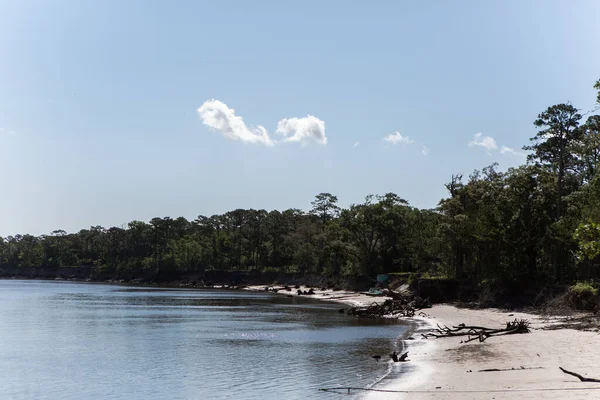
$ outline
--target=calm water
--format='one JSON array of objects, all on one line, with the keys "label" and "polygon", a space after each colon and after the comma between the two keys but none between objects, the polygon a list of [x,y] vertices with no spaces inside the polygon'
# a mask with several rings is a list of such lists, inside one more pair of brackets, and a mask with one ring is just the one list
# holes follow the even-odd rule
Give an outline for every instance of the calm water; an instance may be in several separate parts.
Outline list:
[{"label": "calm water", "polygon": [[374,354],[386,354],[398,349],[397,339],[407,327],[394,323],[385,324],[354,319],[338,313],[339,305],[259,293],[201,290],[178,290],[48,281],[0,281],[0,397],[12,399],[179,399],[331,399],[352,397],[319,392],[317,388],[339,386],[369,386],[398,367],[386,361],[377,363],[370,357]]}]

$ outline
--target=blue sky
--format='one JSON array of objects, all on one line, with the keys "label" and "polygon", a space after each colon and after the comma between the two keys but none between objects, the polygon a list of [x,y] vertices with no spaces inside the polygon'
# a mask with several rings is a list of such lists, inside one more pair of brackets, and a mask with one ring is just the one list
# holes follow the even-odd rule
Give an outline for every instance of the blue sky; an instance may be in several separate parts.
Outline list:
[{"label": "blue sky", "polygon": [[431,1],[427,2],[271,1],[42,1],[0,1],[0,235],[22,233],[43,234],[59,228],[72,232],[98,224],[108,227],[159,216],[194,218],[239,208],[308,209],[315,194],[326,191],[337,195],[342,206],[359,202],[369,193],[395,192],[416,207],[431,208],[446,194],[444,186],[454,172],[466,174],[497,161],[502,170],[524,162],[519,150],[534,134],[533,119],[551,104],[569,101],[586,111],[594,106],[593,83],[600,78],[600,1]]}]

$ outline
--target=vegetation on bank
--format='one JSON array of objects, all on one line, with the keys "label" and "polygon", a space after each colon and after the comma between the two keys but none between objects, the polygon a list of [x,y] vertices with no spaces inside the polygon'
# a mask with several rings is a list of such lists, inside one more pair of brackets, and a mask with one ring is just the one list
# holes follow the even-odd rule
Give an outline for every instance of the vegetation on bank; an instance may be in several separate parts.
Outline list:
[{"label": "vegetation on bank", "polygon": [[[524,150],[528,151],[527,164],[501,172],[497,171],[495,163],[466,177],[454,174],[446,186],[449,195],[433,210],[417,209],[396,194],[368,195],[363,202],[344,209],[338,207],[336,196],[325,192],[317,195],[308,213],[297,209],[274,211],[237,209],[221,215],[200,216],[192,221],[182,218],[155,218],[148,222],[132,221],[125,227],[93,227],[69,234],[61,230],[37,237],[25,234],[0,238],[0,268],[39,267],[50,269],[65,266],[89,266],[116,277],[154,276],[158,279],[171,279],[191,275],[201,276],[205,271],[266,271],[318,275],[331,277],[402,273],[413,278],[417,273],[433,277],[448,277],[470,282],[476,287],[500,287],[518,292],[551,284],[570,284],[580,281],[597,279],[600,263],[600,117],[591,112],[583,114],[571,104],[557,104],[543,111],[534,122],[537,132]],[[595,85],[600,105],[600,84],[599,80]],[[580,293],[581,286],[574,286],[573,293]]]}]

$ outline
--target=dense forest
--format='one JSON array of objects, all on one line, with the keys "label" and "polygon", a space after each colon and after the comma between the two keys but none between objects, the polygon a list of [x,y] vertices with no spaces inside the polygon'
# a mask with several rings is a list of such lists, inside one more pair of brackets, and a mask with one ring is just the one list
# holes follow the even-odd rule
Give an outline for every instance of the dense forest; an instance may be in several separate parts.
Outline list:
[{"label": "dense forest", "polygon": [[[446,185],[448,194],[435,209],[423,210],[412,207],[401,197],[392,193],[367,196],[363,202],[344,209],[338,207],[336,196],[328,193],[317,194],[308,212],[296,209],[274,211],[237,209],[221,215],[199,216],[191,222],[183,218],[155,218],[148,222],[132,221],[125,227],[104,228],[98,225],[72,234],[59,230],[37,237],[25,234],[0,238],[0,268],[36,267],[49,269],[67,266],[90,267],[119,276],[156,276],[173,278],[212,270],[229,271],[265,271],[320,275],[333,277],[359,275],[373,276],[378,273],[412,273],[424,276],[457,278],[481,284],[501,282],[518,288],[595,279],[600,265],[600,118],[596,109],[584,112],[568,103],[550,106],[534,120],[535,134],[524,148],[528,153],[526,164],[503,172],[498,171],[495,164],[473,172],[470,176],[454,175]],[[600,105],[600,80],[595,85]]]}]

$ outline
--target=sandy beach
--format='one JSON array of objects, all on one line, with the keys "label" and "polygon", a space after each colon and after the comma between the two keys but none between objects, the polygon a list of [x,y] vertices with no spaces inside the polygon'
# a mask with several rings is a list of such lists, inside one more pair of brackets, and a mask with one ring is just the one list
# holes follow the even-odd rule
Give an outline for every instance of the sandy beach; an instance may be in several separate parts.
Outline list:
[{"label": "sandy beach", "polygon": [[[571,329],[547,330],[541,329],[553,322],[536,315],[492,309],[477,310],[461,309],[447,305],[437,305],[425,311],[430,315],[429,323],[451,326],[462,323],[490,327],[503,327],[507,321],[524,318],[531,321],[533,330],[528,334],[519,334],[488,338],[485,342],[474,341],[466,344],[461,344],[461,338],[422,339],[415,336],[415,342],[409,342],[410,361],[417,369],[417,373],[404,381],[396,380],[383,389],[399,392],[371,392],[367,399],[508,399],[517,396],[521,399],[587,399],[600,397],[600,383],[580,382],[577,378],[560,372],[559,367],[576,372],[588,377],[600,378],[600,335],[596,332],[584,332]],[[506,371],[478,372],[485,369],[497,369]]]},{"label": "sandy beach", "polygon": [[[503,328],[507,322],[516,319],[528,319],[531,323],[531,333],[510,335],[489,338],[484,342],[475,341],[465,344],[461,343],[462,338],[423,339],[418,331],[413,336],[415,340],[408,340],[409,364],[416,372],[402,375],[398,378],[376,386],[379,391],[364,392],[366,399],[373,400],[404,399],[509,399],[517,396],[521,399],[585,399],[600,398],[600,383],[581,382],[575,377],[562,373],[559,366],[587,377],[600,378],[600,334],[596,331],[592,332],[569,329],[548,330],[543,328],[552,325],[556,321],[538,315],[492,309],[465,309],[447,305],[436,305],[432,308],[423,310],[430,317],[413,319],[424,332],[437,324],[451,326],[461,324]],[[387,299],[346,291],[316,291],[312,298],[339,302],[352,305],[362,305]],[[265,287],[253,286],[249,290],[261,290]],[[486,369],[496,369],[501,371],[479,372]],[[295,290],[285,293],[296,295]]]}]

